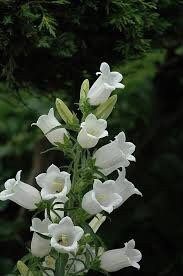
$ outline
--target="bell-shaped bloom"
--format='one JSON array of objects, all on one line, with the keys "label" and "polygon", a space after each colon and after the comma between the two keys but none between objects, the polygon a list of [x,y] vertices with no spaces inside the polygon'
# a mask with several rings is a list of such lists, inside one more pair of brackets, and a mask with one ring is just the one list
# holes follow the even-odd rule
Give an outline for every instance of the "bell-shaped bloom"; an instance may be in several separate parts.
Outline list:
[{"label": "bell-shaped bloom", "polygon": [[45,239],[40,236],[40,235],[35,232],[34,231],[31,243],[31,251],[32,255],[37,256],[35,257],[39,257],[41,258],[48,255],[51,249],[50,242],[50,240],[49,239]]},{"label": "bell-shaped bloom", "polygon": [[49,236],[48,226],[51,225],[51,221],[47,218],[43,219],[42,221],[38,218],[33,218],[32,221],[32,225],[30,228],[30,230],[34,232],[33,235],[31,243],[31,252],[34,256],[41,257],[41,258],[49,254],[50,250],[51,250],[50,239],[47,239],[40,236],[39,233],[45,236]]},{"label": "bell-shaped bloom", "polygon": [[33,210],[37,208],[36,204],[37,204],[41,201],[41,197],[39,191],[35,188],[32,186],[25,183],[20,180],[21,175],[21,171],[18,171],[16,175],[15,179],[10,179],[5,182],[4,187],[5,185],[5,190],[3,190],[0,194],[0,200],[4,201],[8,199],[12,201],[25,208],[26,209]]},{"label": "bell-shaped bloom", "polygon": [[[45,135],[51,144],[55,145],[55,143],[64,143],[64,135],[67,135],[67,132],[65,128],[61,128],[61,125],[54,115],[54,110],[55,109],[51,108],[48,113],[48,115],[42,115],[38,118],[37,122],[32,124],[33,125],[35,125],[39,127]],[[53,128],[54,130],[52,131]],[[57,126],[58,128],[56,128]],[[55,127],[56,129],[54,129]]]},{"label": "bell-shaped bloom", "polygon": [[102,72],[98,72],[95,74],[100,75],[98,78],[91,87],[88,93],[88,98],[90,105],[96,106],[105,102],[109,97],[113,90],[114,90],[117,88],[124,88],[124,84],[120,83],[123,77],[119,72],[110,72],[110,68],[108,64],[106,62],[102,62],[104,63],[101,63],[100,70]]},{"label": "bell-shaped bloom", "polygon": [[101,260],[101,264],[100,265],[102,269],[108,272],[113,272],[117,271],[126,267],[132,266],[138,269],[140,269],[140,265],[137,263],[141,260],[142,256],[140,251],[136,249],[134,249],[135,245],[135,241],[133,240],[128,241],[130,242],[125,243],[125,247],[123,248],[111,250],[107,251],[103,253],[100,259]]},{"label": "bell-shaped bloom", "polygon": [[97,119],[95,115],[93,114],[89,114],[86,118],[84,122],[81,123],[81,129],[78,135],[77,140],[81,147],[84,148],[90,148],[94,147],[98,143],[99,139],[104,137],[108,135],[108,133],[106,130],[107,125],[107,121],[103,119]]},{"label": "bell-shaped bloom", "polygon": [[38,185],[42,188],[41,191],[41,195],[43,199],[48,200],[54,198],[59,198],[65,200],[66,200],[66,193],[67,195],[70,190],[71,186],[70,174],[64,171],[60,171],[60,169],[56,166],[52,164],[49,168],[48,168],[46,173],[39,174],[36,178],[36,181]]},{"label": "bell-shaped bloom", "polygon": [[115,181],[111,180],[108,180],[102,183],[100,180],[96,179],[95,178],[93,186],[93,190],[90,191],[85,194],[82,201],[82,208],[88,213],[92,215],[96,214],[102,211],[103,210],[109,213],[110,213],[118,206],[122,203],[122,198],[119,194],[115,193],[115,189],[114,184],[115,186]]},{"label": "bell-shaped bloom", "polygon": [[123,203],[131,196],[134,194],[136,194],[142,196],[142,193],[129,181],[125,178],[126,174],[126,171],[124,167],[122,171],[118,170],[118,177],[116,181],[115,182],[115,192],[122,196],[123,200]]},{"label": "bell-shaped bloom", "polygon": [[108,175],[114,171],[115,170],[121,167],[125,167],[129,166],[130,162],[128,161],[135,161],[135,157],[131,154],[133,153],[135,149],[135,145],[134,144],[130,142],[126,142],[126,138],[124,132],[120,132],[115,138],[115,140],[105,145],[100,148],[95,152],[93,157],[96,161],[95,164],[104,175]]},{"label": "bell-shaped bloom", "polygon": [[78,242],[81,238],[83,236],[84,232],[82,228],[78,226],[74,226],[74,225],[70,217],[66,216],[58,223],[60,224],[51,224],[48,228],[50,234],[52,238],[51,239],[51,246],[57,251],[61,253],[67,253],[72,252],[76,253],[78,248]]}]

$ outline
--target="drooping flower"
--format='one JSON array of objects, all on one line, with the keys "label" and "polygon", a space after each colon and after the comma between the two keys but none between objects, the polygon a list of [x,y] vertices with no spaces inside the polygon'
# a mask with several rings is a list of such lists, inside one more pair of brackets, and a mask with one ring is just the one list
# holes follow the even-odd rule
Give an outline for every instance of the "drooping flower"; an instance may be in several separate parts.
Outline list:
[{"label": "drooping flower", "polygon": [[77,140],[79,144],[80,144],[82,148],[90,148],[94,147],[98,143],[99,139],[104,137],[108,135],[108,132],[105,130],[107,126],[107,121],[103,119],[97,119],[95,115],[93,114],[89,114],[86,118],[84,122],[81,123],[81,129],[78,135]]},{"label": "drooping flower", "polygon": [[118,177],[115,182],[115,192],[122,196],[123,200],[123,203],[131,196],[134,194],[136,194],[142,196],[142,193],[129,181],[125,178],[126,174],[126,171],[124,167],[122,171],[118,170]]},{"label": "drooping flower", "polygon": [[124,88],[124,84],[120,83],[123,77],[119,72],[110,72],[110,68],[108,64],[106,62],[102,62],[104,63],[101,63],[100,70],[102,72],[98,72],[95,74],[100,75],[98,78],[91,87],[87,95],[89,100],[90,105],[94,105],[95,106],[104,103],[109,97],[113,90],[114,90],[117,88]]},{"label": "drooping flower", "polygon": [[46,173],[42,173],[37,176],[36,179],[37,184],[42,188],[41,193],[42,198],[46,200],[48,200],[54,198],[59,198],[63,200],[63,204],[66,200],[66,193],[67,195],[70,190],[71,186],[70,174],[64,171],[60,171],[60,169],[56,166],[52,164],[49,168],[48,168]]},{"label": "drooping flower", "polygon": [[121,167],[125,167],[129,166],[130,162],[128,161],[135,161],[135,157],[131,154],[133,153],[135,149],[135,145],[134,144],[130,142],[126,142],[126,138],[124,132],[120,132],[115,138],[115,140],[103,146],[97,150],[94,154],[93,158],[97,160],[96,161],[95,164],[104,175],[108,175],[114,171],[115,170]]},{"label": "drooping flower", "polygon": [[12,201],[25,208],[26,209],[33,210],[37,208],[36,204],[37,204],[41,201],[41,197],[39,191],[35,188],[32,186],[25,183],[20,180],[21,174],[21,170],[17,172],[15,179],[10,179],[5,182],[4,187],[5,185],[5,190],[3,190],[0,194],[0,200],[4,201],[8,199]]},{"label": "drooping flower", "polygon": [[70,217],[66,216],[58,223],[60,224],[51,224],[48,228],[50,235],[52,236],[51,241],[51,246],[56,250],[61,253],[67,253],[72,252],[76,253],[78,248],[78,242],[81,238],[84,233],[84,232],[82,228],[78,226],[74,226],[74,225]]},{"label": "drooping flower", "polygon": [[102,211],[103,210],[109,213],[110,213],[118,206],[122,203],[122,197],[118,194],[115,191],[115,181],[111,180],[108,180],[102,183],[100,180],[96,179],[95,178],[93,186],[93,190],[90,191],[85,194],[82,201],[82,208],[88,213],[92,215],[96,214]]},{"label": "drooping flower", "polygon": [[125,243],[125,247],[123,248],[111,250],[104,252],[101,257],[101,265],[100,265],[102,269],[108,272],[114,272],[126,267],[132,266],[138,269],[140,269],[140,265],[137,263],[141,260],[142,256],[140,251],[136,249],[134,249],[135,245],[135,241],[133,240],[128,241],[130,242]]},{"label": "drooping flower", "polygon": [[41,258],[49,254],[49,253],[51,249],[50,240],[42,237],[39,234],[49,237],[48,227],[51,223],[51,221],[47,218],[41,221],[39,218],[33,218],[32,221],[32,225],[30,228],[31,231],[34,231],[31,243],[31,251],[32,255],[39,257],[41,257]]},{"label": "drooping flower", "polygon": [[[55,109],[51,108],[48,113],[48,115],[42,115],[38,118],[37,122],[32,124],[38,126],[42,131],[50,142],[51,143],[54,145],[56,144],[54,143],[64,143],[64,135],[67,135],[67,132],[65,128],[61,128],[61,125],[54,115],[54,110]],[[56,127],[60,127],[56,129],[55,130]],[[52,130],[52,129],[55,129],[53,131]]]}]

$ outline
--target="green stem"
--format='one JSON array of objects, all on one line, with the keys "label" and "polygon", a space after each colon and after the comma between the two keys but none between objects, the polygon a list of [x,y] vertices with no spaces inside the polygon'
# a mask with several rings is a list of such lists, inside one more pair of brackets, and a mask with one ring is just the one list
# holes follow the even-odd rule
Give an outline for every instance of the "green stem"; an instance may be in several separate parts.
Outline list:
[{"label": "green stem", "polygon": [[73,171],[72,186],[74,192],[74,189],[76,185],[78,178],[78,171],[80,160],[80,158],[81,150],[79,145],[77,145],[76,149],[76,153],[74,163]]},{"label": "green stem", "polygon": [[67,263],[68,259],[68,254],[58,254],[58,257],[56,261],[55,268],[55,276],[65,276],[65,267]]}]

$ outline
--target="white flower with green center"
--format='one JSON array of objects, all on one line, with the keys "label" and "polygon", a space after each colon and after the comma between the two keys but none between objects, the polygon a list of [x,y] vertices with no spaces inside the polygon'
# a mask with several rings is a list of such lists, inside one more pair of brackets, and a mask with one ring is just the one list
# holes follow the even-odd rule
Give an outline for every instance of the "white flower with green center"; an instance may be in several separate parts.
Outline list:
[{"label": "white flower with green center", "polygon": [[81,123],[81,129],[78,135],[77,140],[79,144],[80,144],[82,148],[90,148],[94,147],[98,143],[99,139],[104,137],[108,135],[108,133],[106,130],[107,125],[107,121],[102,119],[97,119],[95,115],[93,114],[89,114],[86,118],[84,122]]},{"label": "white flower with green center", "polygon": [[51,221],[47,218],[41,221],[39,218],[33,218],[32,221],[32,225],[30,228],[30,230],[34,232],[33,235],[31,243],[31,254],[37,257],[41,257],[41,258],[49,254],[49,253],[51,249],[50,240],[42,237],[38,234],[41,234],[45,236],[49,236],[48,227],[50,224],[51,226]]},{"label": "white flower with green center", "polygon": [[[54,115],[54,110],[55,109],[51,108],[48,113],[48,115],[42,115],[38,118],[37,122],[32,124],[38,126],[42,131],[50,142],[51,143],[54,145],[56,144],[54,143],[64,143],[64,135],[67,135],[67,132],[65,128],[61,128],[61,125]],[[58,127],[59,128],[55,129],[54,128]],[[52,130],[53,128],[55,130]]]},{"label": "white flower with green center", "polygon": [[64,171],[60,171],[60,169],[56,166],[52,164],[49,168],[48,168],[46,173],[39,174],[36,178],[36,181],[38,185],[42,188],[41,193],[42,198],[46,200],[48,200],[54,198],[58,198],[63,199],[63,202],[67,201],[66,200],[66,194],[68,194],[70,190],[71,186],[70,174]]},{"label": "white flower with green center", "polygon": [[0,200],[4,201],[9,199],[10,200],[16,203],[26,209],[28,209],[33,210],[37,208],[36,204],[38,204],[41,200],[40,192],[35,188],[32,186],[25,183],[20,180],[21,175],[21,171],[18,171],[16,175],[15,179],[10,179],[5,182],[4,187],[5,185],[5,190],[3,190],[0,194]]},{"label": "white flower with green center", "polygon": [[88,213],[92,215],[96,214],[102,211],[103,210],[109,213],[110,213],[122,203],[122,197],[118,194],[115,191],[115,181],[111,180],[108,180],[102,183],[100,180],[96,179],[95,178],[93,186],[93,190],[90,191],[85,194],[82,201],[82,208]]},{"label": "white flower with green center", "polygon": [[108,64],[106,62],[102,62],[104,63],[101,63],[100,70],[102,72],[98,72],[95,74],[100,75],[98,78],[91,87],[88,93],[88,98],[90,105],[92,105],[96,106],[105,102],[109,97],[113,90],[114,90],[117,88],[124,88],[124,84],[120,83],[123,78],[123,76],[118,72],[110,72],[110,68]]},{"label": "white flower with green center", "polygon": [[121,172],[119,169],[118,172],[118,177],[116,181],[115,182],[115,192],[122,196],[123,200],[123,203],[131,196],[134,194],[136,194],[142,196],[142,193],[129,181],[125,178],[126,174],[126,171],[124,167]]},{"label": "white flower with green center", "polygon": [[129,166],[130,162],[128,161],[135,161],[135,157],[131,154],[135,151],[135,146],[134,144],[130,142],[126,142],[126,138],[124,132],[120,132],[115,138],[115,140],[105,145],[100,148],[95,152],[93,157],[96,161],[95,160],[95,164],[104,175],[108,175],[117,169],[121,167],[125,167]]},{"label": "white flower with green center", "polygon": [[132,266],[138,269],[140,269],[140,265],[137,263],[141,260],[142,256],[140,251],[134,248],[135,246],[135,241],[133,240],[128,241],[130,242],[125,243],[125,247],[123,248],[111,250],[107,251],[103,253],[100,259],[101,260],[101,264],[100,265],[102,269],[108,272],[113,272],[117,271],[126,267]]},{"label": "white flower with green center", "polygon": [[82,228],[78,226],[74,226],[74,225],[70,217],[67,216],[62,219],[59,223],[60,224],[51,224],[48,228],[50,234],[52,238],[51,239],[51,247],[52,247],[57,251],[61,253],[67,253],[72,252],[76,253],[78,248],[78,242],[81,238],[83,236],[84,232]]}]

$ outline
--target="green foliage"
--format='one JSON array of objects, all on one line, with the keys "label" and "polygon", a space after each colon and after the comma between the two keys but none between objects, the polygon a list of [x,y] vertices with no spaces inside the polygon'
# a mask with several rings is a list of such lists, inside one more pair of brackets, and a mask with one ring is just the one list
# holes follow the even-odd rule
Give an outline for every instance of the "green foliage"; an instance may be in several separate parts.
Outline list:
[{"label": "green foliage", "polygon": [[[60,87],[70,90],[72,81],[70,76],[68,70],[75,74],[77,81],[75,84],[77,87],[79,82],[90,73],[94,71],[97,63],[104,59],[110,61],[114,64],[120,60],[129,58],[136,57],[158,43],[169,43],[170,39],[180,34],[180,30],[181,18],[180,14],[181,6],[181,0],[176,1],[162,0],[157,1],[145,0],[126,0],[84,1],[80,0],[76,1],[64,0],[55,1],[37,0],[30,1],[26,0],[22,1],[0,1],[1,15],[2,21],[0,25],[0,53],[2,57],[0,62],[2,77],[17,85],[34,84],[44,89],[50,87],[54,89]],[[87,72],[82,70],[86,68]],[[167,33],[168,37],[164,37]]]}]

